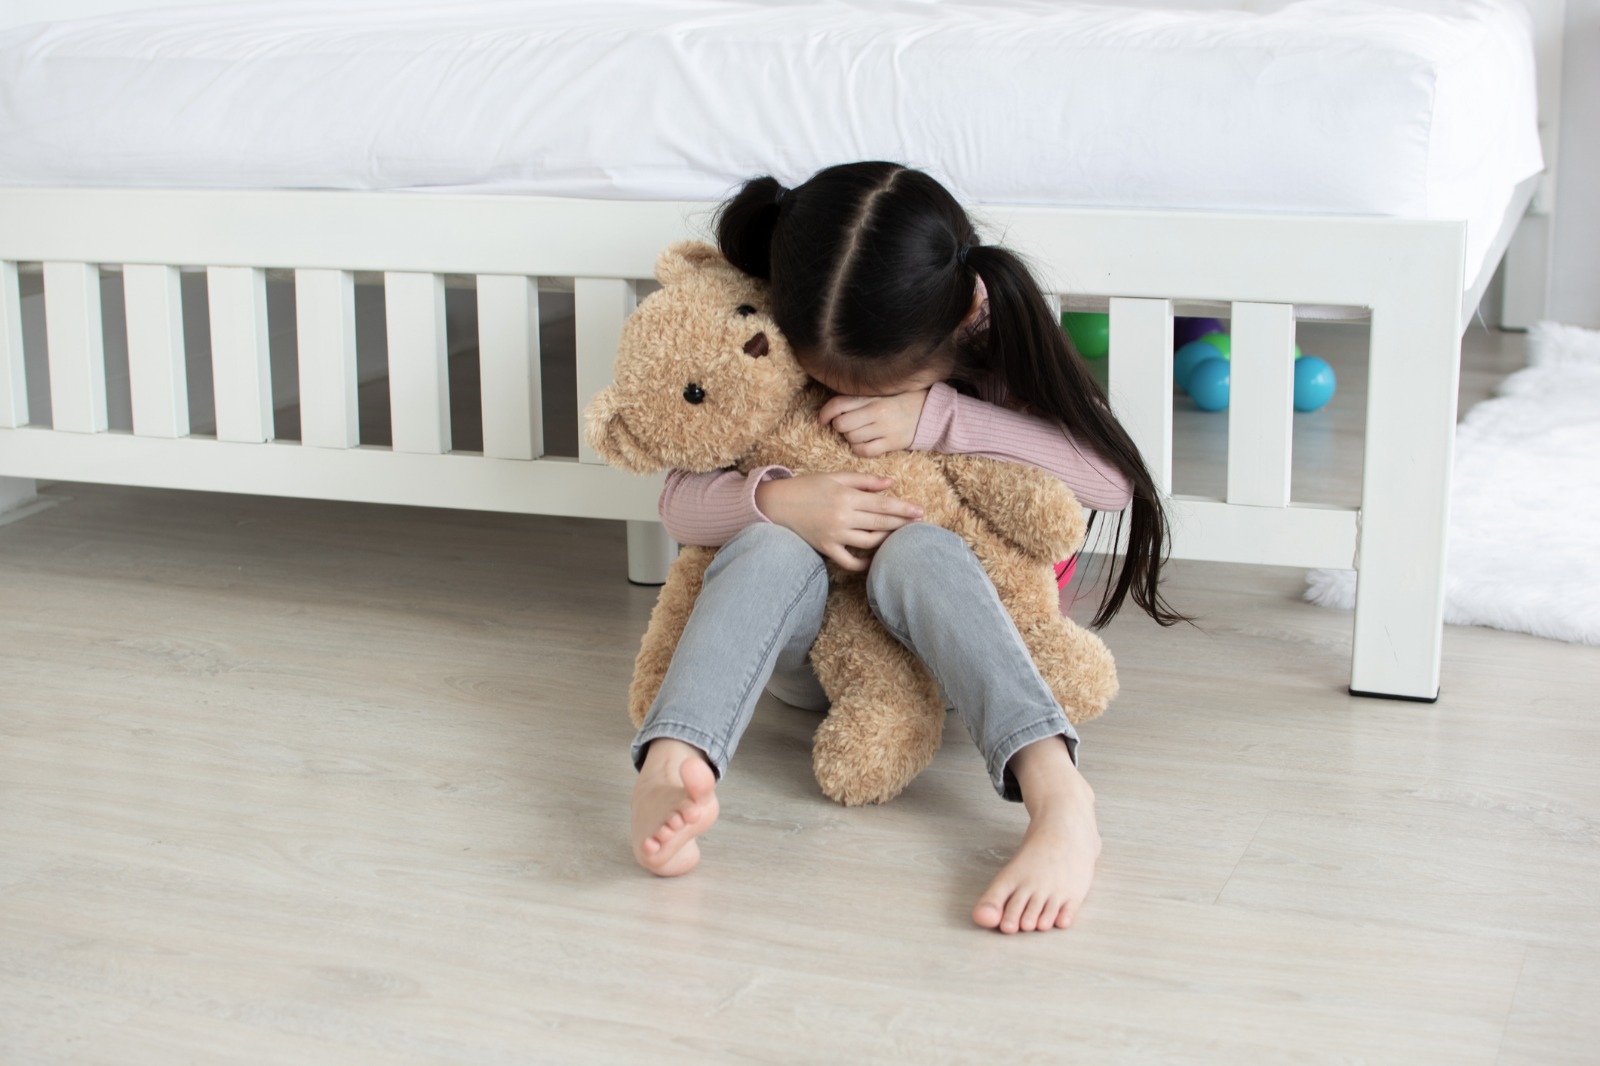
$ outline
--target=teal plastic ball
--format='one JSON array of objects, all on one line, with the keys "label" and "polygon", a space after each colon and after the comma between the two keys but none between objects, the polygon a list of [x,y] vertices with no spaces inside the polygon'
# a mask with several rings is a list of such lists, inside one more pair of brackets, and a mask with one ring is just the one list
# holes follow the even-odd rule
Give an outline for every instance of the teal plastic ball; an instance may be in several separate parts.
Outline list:
[{"label": "teal plastic ball", "polygon": [[1077,351],[1085,358],[1096,359],[1105,357],[1109,350],[1109,314],[1082,312],[1064,312],[1061,317],[1062,324]]},{"label": "teal plastic ball", "polygon": [[1214,356],[1195,366],[1188,377],[1188,394],[1198,408],[1205,411],[1217,411],[1228,407],[1230,387],[1230,364],[1225,360]]},{"label": "teal plastic ball", "polygon": [[1331,399],[1336,390],[1336,377],[1330,365],[1319,357],[1305,354],[1294,362],[1294,381],[1293,404],[1296,411],[1309,412],[1320,409]]},{"label": "teal plastic ball", "polygon": [[1187,393],[1189,389],[1189,380],[1194,368],[1204,361],[1219,358],[1216,347],[1202,339],[1188,342],[1174,353],[1174,380],[1179,389]]},{"label": "teal plastic ball", "polygon": [[1199,338],[1196,343],[1202,343],[1211,346],[1215,349],[1215,353],[1225,360],[1231,359],[1231,335],[1219,332],[1207,334]]}]

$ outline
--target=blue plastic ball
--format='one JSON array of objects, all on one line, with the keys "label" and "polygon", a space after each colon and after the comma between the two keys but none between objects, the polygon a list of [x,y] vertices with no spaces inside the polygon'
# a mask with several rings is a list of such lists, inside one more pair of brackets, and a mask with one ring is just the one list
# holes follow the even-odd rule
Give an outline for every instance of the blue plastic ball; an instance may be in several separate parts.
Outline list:
[{"label": "blue plastic ball", "polygon": [[1306,355],[1294,361],[1294,381],[1293,404],[1296,411],[1305,412],[1315,411],[1325,405],[1336,392],[1336,377],[1330,365],[1317,356]]},{"label": "blue plastic ball", "polygon": [[1178,349],[1174,356],[1174,380],[1178,387],[1185,392],[1189,392],[1189,381],[1194,368],[1204,361],[1219,358],[1219,351],[1212,343],[1202,340],[1195,340]]},{"label": "blue plastic ball", "polygon": [[1217,411],[1228,407],[1230,387],[1230,364],[1213,353],[1211,357],[1201,362],[1192,369],[1188,379],[1188,391],[1191,398],[1199,409],[1207,411]]}]

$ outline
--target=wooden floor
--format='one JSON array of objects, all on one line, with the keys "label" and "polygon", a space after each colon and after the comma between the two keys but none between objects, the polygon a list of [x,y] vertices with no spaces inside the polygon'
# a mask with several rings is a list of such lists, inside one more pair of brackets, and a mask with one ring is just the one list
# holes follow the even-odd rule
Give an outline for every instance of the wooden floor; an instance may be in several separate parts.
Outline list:
[{"label": "wooden floor", "polygon": [[[1600,654],[1588,649],[1482,629],[1449,629],[1437,705],[1348,698],[1349,615],[1302,604],[1300,571],[1175,563],[1169,597],[1202,625],[1165,631],[1127,614],[1107,630],[1124,686],[1109,714],[1085,727],[1081,765],[1098,792],[1105,851],[1092,895],[1073,930],[1010,938],[972,928],[968,908],[1022,835],[1024,811],[997,800],[957,723],[935,765],[890,806],[846,811],[820,798],[809,771],[810,715],[766,701],[720,791],[724,811],[692,876],[660,882],[634,867],[628,851],[625,685],[655,592],[625,584],[621,524],[59,484],[44,491],[57,504],[0,530],[0,1063],[20,1064],[681,1062],[1594,1063],[1600,1055]],[[1473,331],[1463,393],[1469,403],[1520,358],[1520,340]],[[1300,425],[1349,477],[1349,412]],[[1220,426],[1179,414],[1197,455]]]}]

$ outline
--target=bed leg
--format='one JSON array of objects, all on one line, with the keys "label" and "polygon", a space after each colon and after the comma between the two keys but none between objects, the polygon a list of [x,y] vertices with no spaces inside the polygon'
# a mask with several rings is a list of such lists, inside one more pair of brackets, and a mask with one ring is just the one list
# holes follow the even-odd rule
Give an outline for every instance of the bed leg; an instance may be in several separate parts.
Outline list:
[{"label": "bed leg", "polygon": [[658,586],[665,583],[668,569],[677,555],[678,545],[670,538],[661,522],[627,521],[628,579],[632,584]]},{"label": "bed leg", "polygon": [[1504,256],[1502,270],[1503,287],[1500,312],[1500,329],[1523,332],[1547,316],[1552,247],[1549,215],[1529,213],[1519,222]]},{"label": "bed leg", "polygon": [[33,503],[36,499],[36,484],[33,479],[0,477],[0,516]]},{"label": "bed leg", "polygon": [[1422,247],[1414,280],[1373,311],[1370,346],[1370,369],[1351,682],[1351,694],[1432,702],[1438,696],[1442,645],[1446,549],[1460,357],[1459,305],[1460,245],[1447,242],[1432,264]]}]

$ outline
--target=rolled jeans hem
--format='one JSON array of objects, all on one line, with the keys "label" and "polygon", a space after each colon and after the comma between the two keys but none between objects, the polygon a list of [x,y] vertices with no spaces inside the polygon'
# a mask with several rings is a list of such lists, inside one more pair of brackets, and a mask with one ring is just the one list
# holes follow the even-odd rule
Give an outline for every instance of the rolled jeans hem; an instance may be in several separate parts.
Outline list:
[{"label": "rolled jeans hem", "polygon": [[1021,802],[1023,798],[1019,784],[1008,768],[1010,760],[1021,749],[1046,738],[1058,736],[1064,739],[1074,766],[1078,764],[1077,750],[1078,739],[1071,724],[1063,719],[1041,719],[1010,734],[995,749],[988,768],[993,786],[1002,799],[1012,802]]},{"label": "rolled jeans hem", "polygon": [[666,738],[678,740],[702,751],[710,762],[719,781],[723,776],[729,763],[729,757],[724,746],[719,738],[687,723],[668,721],[656,721],[640,731],[635,737],[631,747],[631,756],[636,771],[641,769],[647,753],[646,749],[653,740]]}]

